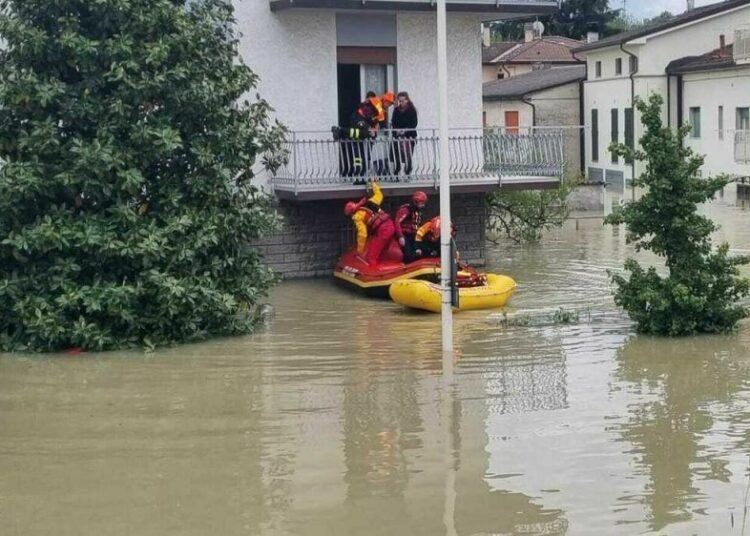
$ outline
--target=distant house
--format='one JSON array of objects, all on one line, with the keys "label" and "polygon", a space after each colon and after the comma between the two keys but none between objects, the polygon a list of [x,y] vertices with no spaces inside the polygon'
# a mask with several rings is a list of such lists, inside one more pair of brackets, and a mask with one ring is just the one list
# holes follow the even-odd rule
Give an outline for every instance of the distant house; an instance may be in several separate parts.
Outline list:
[{"label": "distant house", "polygon": [[[654,91],[664,97],[664,122],[674,128],[690,120],[695,126],[689,144],[708,156],[704,173],[726,172],[738,175],[750,175],[747,163],[738,162],[731,153],[728,136],[735,134],[730,128],[745,125],[742,119],[733,125],[729,122],[746,116],[744,111],[750,104],[746,46],[750,16],[750,0],[729,0],[690,10],[669,20],[640,30],[627,32],[586,44],[574,50],[575,55],[586,59],[588,73],[584,88],[584,120],[586,127],[586,170],[590,180],[604,180],[615,187],[624,187],[628,179],[641,173],[644,164],[627,162],[608,151],[612,141],[635,145],[642,134],[642,129],[632,105],[635,97],[647,98]],[[733,47],[733,57],[729,57],[729,42],[731,38],[742,40],[743,48]]]},{"label": "distant house", "polygon": [[582,157],[581,152],[581,99],[582,95],[581,86],[586,77],[586,65],[577,65],[529,72],[509,78],[485,83],[483,87],[484,118],[485,126],[502,128],[507,132],[529,132],[534,127],[564,127],[565,141],[565,159],[567,167],[566,174],[578,174],[581,170]]},{"label": "distant house", "polygon": [[485,83],[500,79],[508,78],[536,70],[560,67],[565,67],[582,63],[572,53],[573,49],[581,46],[582,42],[558,36],[543,36],[527,27],[525,41],[520,43],[512,42],[505,42],[483,47],[482,59],[483,63],[482,77]]},{"label": "distant house", "polygon": [[740,39],[746,48],[736,53],[732,44],[726,45],[723,39],[718,48],[706,54],[678,59],[668,64],[667,73],[670,78],[670,85],[676,89],[676,124],[691,123],[692,129],[686,143],[698,153],[705,155],[704,175],[714,175],[722,173],[746,177],[750,175],[750,93],[750,40],[748,36]]}]

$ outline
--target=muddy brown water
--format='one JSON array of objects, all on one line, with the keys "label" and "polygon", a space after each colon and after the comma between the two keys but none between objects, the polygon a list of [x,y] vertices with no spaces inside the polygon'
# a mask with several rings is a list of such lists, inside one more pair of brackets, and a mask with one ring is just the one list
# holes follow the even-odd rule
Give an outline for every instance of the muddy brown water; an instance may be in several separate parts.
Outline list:
[{"label": "muddy brown water", "polygon": [[[617,268],[629,253],[622,230],[601,227],[599,220],[582,220],[548,236],[541,246],[520,248],[504,245],[491,250],[491,268],[514,276],[521,285],[508,313],[532,318],[530,326],[507,325],[498,312],[462,313],[456,317],[456,365],[453,385],[443,384],[438,316],[406,312],[393,304],[356,297],[323,280],[284,283],[270,297],[277,315],[254,336],[164,350],[151,355],[135,353],[44,357],[0,356],[0,535],[269,535],[750,534],[745,505],[750,501],[750,323],[732,335],[669,340],[636,336],[612,303],[606,270]],[[730,192],[707,210],[725,227],[719,234],[738,252],[750,251],[750,212]],[[561,306],[586,311],[576,325],[554,325],[544,316]]]}]

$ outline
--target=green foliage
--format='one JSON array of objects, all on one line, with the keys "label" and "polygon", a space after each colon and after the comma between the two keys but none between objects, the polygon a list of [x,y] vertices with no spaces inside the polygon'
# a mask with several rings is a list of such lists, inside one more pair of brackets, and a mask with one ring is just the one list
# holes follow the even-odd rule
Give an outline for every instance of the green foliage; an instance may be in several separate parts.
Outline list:
[{"label": "green foliage", "polygon": [[513,191],[499,190],[488,195],[486,199],[488,211],[488,230],[495,235],[504,235],[515,243],[535,242],[540,240],[544,231],[562,226],[568,217],[569,211],[567,201],[570,194],[576,185],[576,180],[565,181],[558,189],[533,191],[529,190]]},{"label": "green foliage", "polygon": [[247,242],[274,231],[279,220],[269,200],[251,185],[251,169],[262,159],[269,168],[279,164],[283,128],[270,122],[268,103],[238,101],[256,85],[256,76],[239,61],[230,0],[4,0],[0,2],[0,33],[6,45],[0,53],[0,175],[0,351],[52,351],[76,346],[91,350],[155,346],[249,332],[256,320],[255,306],[276,279]]},{"label": "green foliage", "polygon": [[[538,18],[545,26],[547,35],[557,35],[579,40],[584,38],[589,30],[598,32],[603,36],[608,36],[618,32],[618,28],[612,24],[617,18],[621,11],[615,9],[611,9],[609,0],[563,0],[559,9],[551,16]],[[492,32],[508,42],[523,39],[523,21],[501,21],[492,24]]]},{"label": "green foliage", "polygon": [[698,205],[712,199],[729,181],[724,177],[701,179],[696,176],[704,160],[682,143],[691,128],[685,125],[676,132],[662,126],[661,113],[663,101],[659,95],[652,95],[648,102],[636,103],[646,131],[640,142],[642,150],[635,150],[623,145],[612,145],[611,150],[616,154],[647,163],[645,172],[633,182],[635,187],[645,189],[644,195],[607,218],[606,223],[627,225],[627,242],[635,245],[636,249],[650,251],[664,259],[668,275],[661,277],[654,267],[644,268],[630,258],[624,267],[629,276],[613,275],[616,287],[615,300],[629,315],[640,332],[674,336],[705,332],[713,333],[731,330],[749,311],[737,302],[748,294],[750,288],[747,280],[739,277],[738,266],[750,262],[750,257],[729,257],[726,243],[713,251],[710,235],[718,228],[712,221],[698,213]]}]

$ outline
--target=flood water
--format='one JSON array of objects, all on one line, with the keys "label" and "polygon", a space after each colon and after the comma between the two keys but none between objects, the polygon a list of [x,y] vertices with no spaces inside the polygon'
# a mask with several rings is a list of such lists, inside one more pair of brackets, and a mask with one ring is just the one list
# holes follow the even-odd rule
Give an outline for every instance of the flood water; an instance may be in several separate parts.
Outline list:
[{"label": "flood water", "polygon": [[[603,228],[600,220],[581,220],[547,236],[539,247],[493,247],[489,268],[514,276],[520,285],[508,314],[531,318],[529,325],[508,324],[499,313],[477,312],[457,314],[455,382],[446,385],[441,374],[439,316],[406,312],[394,304],[356,297],[324,280],[283,283],[270,297],[276,316],[255,336],[170,349],[147,356],[139,353],[40,357],[0,356],[0,535],[375,535],[750,534],[747,510],[750,474],[750,323],[732,335],[669,340],[635,336],[628,321],[613,306],[606,270],[617,268],[629,253],[622,229]],[[750,251],[750,209],[741,207],[732,189],[707,211],[726,227],[719,233],[738,253]],[[559,306],[583,312],[575,325],[557,325],[544,319]]]}]

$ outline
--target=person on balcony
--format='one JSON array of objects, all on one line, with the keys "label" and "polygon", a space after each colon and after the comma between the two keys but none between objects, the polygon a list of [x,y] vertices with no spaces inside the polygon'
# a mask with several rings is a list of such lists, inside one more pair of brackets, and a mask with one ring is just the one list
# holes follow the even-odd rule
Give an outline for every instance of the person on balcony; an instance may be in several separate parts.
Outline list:
[{"label": "person on balcony", "polygon": [[412,157],[414,148],[416,144],[418,120],[418,113],[407,92],[400,92],[398,95],[398,104],[393,112],[391,123],[394,139],[391,150],[391,161],[395,163],[394,172],[395,175],[399,175],[401,168],[401,164],[404,163],[404,172],[407,176],[411,174],[412,170]]},{"label": "person on balcony", "polygon": [[[440,256],[441,219],[438,215],[420,227],[417,231],[415,237],[415,249],[417,257],[433,257]],[[455,239],[456,231],[455,226],[451,222],[451,236]]]},{"label": "person on balcony", "polygon": [[395,232],[404,255],[404,262],[411,262],[417,258],[415,243],[417,230],[422,226],[422,212],[426,205],[428,198],[426,193],[422,191],[418,191],[413,194],[409,203],[404,204],[397,210],[395,220]]},{"label": "person on balcony", "polygon": [[394,223],[389,214],[380,207],[383,201],[383,194],[377,182],[371,182],[372,194],[369,198],[365,197],[357,202],[351,201],[346,204],[344,210],[345,215],[351,218],[356,228],[356,244],[358,256],[368,264],[377,264],[385,254],[395,234],[395,228]]},{"label": "person on balcony", "polygon": [[376,136],[379,127],[387,121],[387,109],[395,103],[395,95],[391,92],[387,92],[381,97],[377,97],[375,93],[371,91],[367,93],[366,100],[360,104],[356,110],[352,119],[352,124],[358,120],[363,119],[370,125],[370,130],[372,137]]}]

